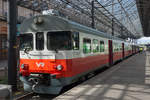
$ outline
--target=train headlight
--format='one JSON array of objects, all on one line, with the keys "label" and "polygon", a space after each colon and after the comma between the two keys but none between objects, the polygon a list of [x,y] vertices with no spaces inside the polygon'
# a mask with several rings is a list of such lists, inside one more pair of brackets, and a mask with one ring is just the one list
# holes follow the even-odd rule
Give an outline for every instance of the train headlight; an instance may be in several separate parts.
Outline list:
[{"label": "train headlight", "polygon": [[24,69],[24,64],[23,65],[22,63],[21,68]]},{"label": "train headlight", "polygon": [[42,24],[44,21],[42,17],[39,16],[34,18],[34,23],[37,24]]},{"label": "train headlight", "polygon": [[30,69],[29,68],[29,65],[27,64],[22,64],[21,67],[21,69],[26,70]]},{"label": "train headlight", "polygon": [[57,65],[56,69],[59,71],[61,71],[63,68],[63,66],[61,65]]}]

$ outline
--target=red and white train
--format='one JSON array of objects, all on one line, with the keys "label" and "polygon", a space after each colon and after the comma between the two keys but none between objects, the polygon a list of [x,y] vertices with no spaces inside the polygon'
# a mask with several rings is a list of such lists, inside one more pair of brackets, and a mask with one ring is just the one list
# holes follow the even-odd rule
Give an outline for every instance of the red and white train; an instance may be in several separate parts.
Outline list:
[{"label": "red and white train", "polygon": [[114,37],[110,35],[96,30],[79,24],[57,16],[43,15],[39,16],[33,17],[24,21],[20,28],[21,35],[20,33],[20,78],[24,85],[24,89],[27,91],[32,91],[37,93],[50,94],[58,94],[64,86],[71,84],[88,74],[104,66],[109,66],[113,65],[116,61],[121,60],[129,56],[138,52],[138,46],[124,41],[118,38]]}]

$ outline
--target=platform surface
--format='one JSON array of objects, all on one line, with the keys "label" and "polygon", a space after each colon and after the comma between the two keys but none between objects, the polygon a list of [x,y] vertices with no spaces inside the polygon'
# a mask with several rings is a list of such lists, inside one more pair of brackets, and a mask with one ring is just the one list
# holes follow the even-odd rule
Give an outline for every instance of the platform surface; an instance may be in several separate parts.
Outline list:
[{"label": "platform surface", "polygon": [[66,92],[59,96],[53,99],[56,100],[150,100],[150,52],[145,52],[147,53],[137,54],[127,59],[105,71],[94,77],[75,87]]},{"label": "platform surface", "polygon": [[0,84],[0,100],[12,100],[12,93],[11,86],[9,85]]}]

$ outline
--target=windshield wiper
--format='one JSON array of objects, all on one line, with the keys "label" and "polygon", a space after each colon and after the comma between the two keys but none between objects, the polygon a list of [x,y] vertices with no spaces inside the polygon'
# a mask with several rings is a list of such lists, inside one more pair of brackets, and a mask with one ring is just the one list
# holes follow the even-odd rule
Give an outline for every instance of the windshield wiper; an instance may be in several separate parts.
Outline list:
[{"label": "windshield wiper", "polygon": [[58,49],[54,48],[56,49],[54,49],[56,53],[58,53]]},{"label": "windshield wiper", "polygon": [[24,53],[29,54],[29,48],[25,48],[24,51]]}]

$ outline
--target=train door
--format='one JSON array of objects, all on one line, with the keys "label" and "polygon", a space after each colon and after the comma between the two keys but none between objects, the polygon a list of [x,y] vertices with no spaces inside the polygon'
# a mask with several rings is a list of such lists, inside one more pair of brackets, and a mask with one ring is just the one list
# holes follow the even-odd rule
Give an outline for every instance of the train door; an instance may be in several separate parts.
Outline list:
[{"label": "train door", "polygon": [[[72,58],[80,58],[81,57],[80,46],[82,49],[81,44],[83,42],[79,42],[83,40],[79,40],[82,39],[80,36],[79,32],[74,32],[76,31],[72,32],[72,41],[73,41],[72,45],[73,49],[72,54]],[[72,59],[71,63],[70,64],[69,66],[68,64],[68,69],[69,67],[71,71],[70,72],[71,75],[74,71],[74,73],[78,73],[82,70],[78,67],[80,66],[81,66],[81,65],[83,61],[84,60],[78,59]]]},{"label": "train door", "polygon": [[124,47],[124,43],[122,43],[122,58],[126,57],[125,56]]},{"label": "train door", "polygon": [[109,64],[110,66],[113,65],[113,49],[112,40],[109,40]]}]

